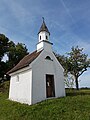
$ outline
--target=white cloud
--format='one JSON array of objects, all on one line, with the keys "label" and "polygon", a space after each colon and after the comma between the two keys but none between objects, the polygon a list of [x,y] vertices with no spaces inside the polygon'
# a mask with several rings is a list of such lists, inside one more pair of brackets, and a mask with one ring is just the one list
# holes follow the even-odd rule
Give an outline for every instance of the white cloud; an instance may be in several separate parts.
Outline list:
[{"label": "white cloud", "polygon": [[13,18],[15,18],[19,23],[19,25],[23,25],[24,23],[24,26],[27,22],[32,23],[33,23],[34,19],[34,16],[32,12],[28,11],[28,9],[22,6],[23,5],[18,2],[19,1],[11,0],[7,0],[9,1],[5,0],[4,1],[6,7],[7,5],[10,10],[10,13],[8,14],[12,14]]},{"label": "white cloud", "polygon": [[84,73],[84,74],[80,76],[79,81],[80,79],[80,87],[89,87],[90,89],[90,68],[89,70]]},{"label": "white cloud", "polygon": [[87,42],[89,41],[85,41],[81,40],[83,41],[79,40],[77,43],[78,46],[79,44],[79,47],[84,48],[84,51],[87,52],[85,53],[89,55],[90,58],[90,43]]},{"label": "white cloud", "polygon": [[73,23],[75,22],[69,10],[69,8],[67,8],[67,7],[63,0],[60,0],[62,4],[66,11],[66,12],[71,19]]}]

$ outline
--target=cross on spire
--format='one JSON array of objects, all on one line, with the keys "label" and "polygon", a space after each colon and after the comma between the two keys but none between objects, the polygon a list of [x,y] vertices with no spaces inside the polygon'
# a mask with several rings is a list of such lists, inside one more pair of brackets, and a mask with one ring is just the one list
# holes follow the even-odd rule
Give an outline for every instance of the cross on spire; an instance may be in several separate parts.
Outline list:
[{"label": "cross on spire", "polygon": [[50,33],[45,23],[44,18],[45,17],[42,17],[43,21],[43,22],[38,33],[38,34],[42,31],[47,31],[45,32],[49,33],[50,36]]},{"label": "cross on spire", "polygon": [[42,17],[43,21],[44,23],[44,17]]}]

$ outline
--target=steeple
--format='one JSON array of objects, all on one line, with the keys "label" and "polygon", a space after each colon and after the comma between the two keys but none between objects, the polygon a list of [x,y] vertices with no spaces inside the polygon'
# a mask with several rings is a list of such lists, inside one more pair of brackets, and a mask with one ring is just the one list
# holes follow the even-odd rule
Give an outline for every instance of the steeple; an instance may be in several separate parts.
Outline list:
[{"label": "steeple", "polygon": [[49,41],[50,33],[45,23],[44,19],[43,17],[43,21],[42,24],[38,33],[39,42],[44,41],[42,40],[46,41]]},{"label": "steeple", "polygon": [[45,23],[44,18],[45,17],[42,17],[43,21],[43,22],[38,33],[39,34],[40,32],[47,31],[45,32],[49,33],[50,36],[50,33]]},{"label": "steeple", "polygon": [[50,33],[45,23],[44,19],[43,17],[43,21],[42,24],[38,33],[38,39],[39,41],[37,45],[37,51],[39,51],[43,49],[46,51],[52,51],[52,44],[49,39],[50,37]]}]

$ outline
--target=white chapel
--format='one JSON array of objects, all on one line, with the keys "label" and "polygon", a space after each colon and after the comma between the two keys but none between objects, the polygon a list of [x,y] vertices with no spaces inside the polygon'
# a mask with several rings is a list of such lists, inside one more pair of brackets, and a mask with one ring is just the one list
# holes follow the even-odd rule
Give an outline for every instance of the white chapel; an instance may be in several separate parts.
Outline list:
[{"label": "white chapel", "polygon": [[50,33],[45,23],[44,19],[43,18],[43,22],[38,33],[38,41],[36,50],[32,53],[25,56],[15,67],[11,69],[8,73],[11,77],[10,81],[9,98],[11,100],[16,101],[21,103],[25,103],[31,105],[46,99],[50,98],[54,98],[61,97],[65,96],[64,76],[63,74],[64,70],[53,53],[52,46],[53,45],[50,41]]}]

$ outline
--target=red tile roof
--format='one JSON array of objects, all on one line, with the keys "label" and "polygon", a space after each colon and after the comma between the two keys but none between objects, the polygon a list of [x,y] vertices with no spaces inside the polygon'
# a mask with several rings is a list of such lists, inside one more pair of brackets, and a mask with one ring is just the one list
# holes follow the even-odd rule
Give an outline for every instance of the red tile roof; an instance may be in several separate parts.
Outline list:
[{"label": "red tile roof", "polygon": [[39,52],[35,51],[34,52],[25,56],[16,66],[6,73],[8,74],[12,73],[27,66],[37,58],[42,51]]}]

